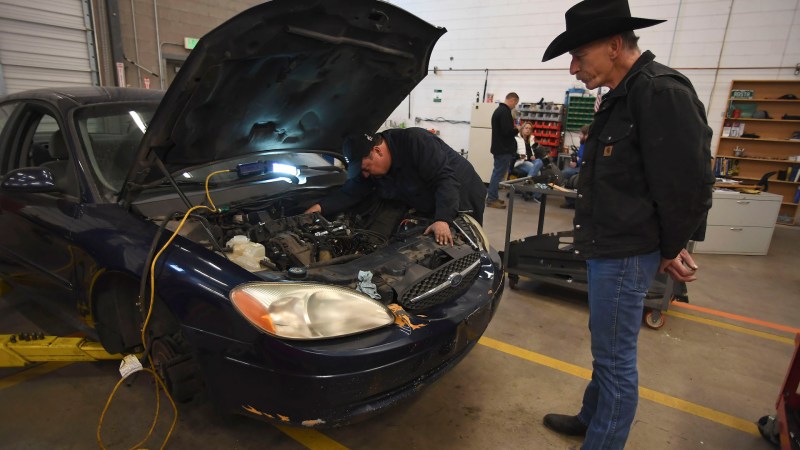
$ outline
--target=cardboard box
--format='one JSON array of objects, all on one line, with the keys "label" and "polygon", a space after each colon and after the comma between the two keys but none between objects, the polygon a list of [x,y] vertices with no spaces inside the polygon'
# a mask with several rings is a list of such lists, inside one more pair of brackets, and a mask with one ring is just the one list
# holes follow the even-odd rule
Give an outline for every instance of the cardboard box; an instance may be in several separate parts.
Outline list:
[{"label": "cardboard box", "polygon": [[744,133],[745,125],[743,122],[733,122],[730,129],[729,136],[732,137],[739,137]]}]

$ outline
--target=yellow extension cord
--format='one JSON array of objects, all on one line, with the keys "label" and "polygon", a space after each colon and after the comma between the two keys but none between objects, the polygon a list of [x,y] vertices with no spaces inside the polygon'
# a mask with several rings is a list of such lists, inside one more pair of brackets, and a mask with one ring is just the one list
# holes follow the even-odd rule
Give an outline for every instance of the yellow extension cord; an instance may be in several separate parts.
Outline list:
[{"label": "yellow extension cord", "polygon": [[[211,198],[208,185],[211,177],[218,174],[230,172],[232,170],[221,170],[210,173],[205,179],[205,193],[210,206],[198,205],[191,208],[185,213],[180,223],[169,239],[154,257],[150,269],[150,302],[148,312],[141,330],[141,339],[143,348],[147,349],[146,340],[146,330],[152,315],[155,295],[155,270],[156,262],[178,234],[191,213],[199,209],[206,209],[213,213],[218,211]],[[153,421],[146,436],[130,449],[138,449],[151,437],[158,420],[160,408],[160,398],[159,387],[164,391],[173,409],[174,414],[171,426],[160,448],[164,449],[176,425],[178,417],[178,410],[162,379],[158,376],[157,372],[153,369],[154,365],[149,352],[147,358],[151,368],[141,369],[153,375],[156,381],[155,388],[156,406]],[[121,378],[114,387],[107,400],[100,417],[97,429],[97,441],[101,449],[105,450],[101,435],[102,426],[105,415],[119,387],[126,378]]]}]

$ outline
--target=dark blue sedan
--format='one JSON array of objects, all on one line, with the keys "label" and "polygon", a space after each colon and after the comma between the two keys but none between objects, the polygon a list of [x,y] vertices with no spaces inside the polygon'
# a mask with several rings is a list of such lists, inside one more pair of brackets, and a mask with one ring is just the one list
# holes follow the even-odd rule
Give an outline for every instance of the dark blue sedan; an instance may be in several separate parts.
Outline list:
[{"label": "dark blue sedan", "polygon": [[430,220],[407,211],[390,233],[375,230],[369,210],[328,217],[302,212],[346,181],[346,168],[340,150],[344,137],[358,130],[376,130],[425,75],[434,43],[445,32],[390,4],[369,0],[304,1],[278,0],[247,10],[206,35],[191,54],[166,93],[134,89],[92,87],[27,91],[0,99],[0,270],[5,282],[79,319],[109,353],[149,353],[173,395],[185,401],[204,391],[224,410],[291,425],[334,426],[365,418],[407,398],[448,371],[470,351],[485,330],[500,301],[504,272],[480,225],[467,214],[452,223],[454,246],[439,246],[424,231]]}]

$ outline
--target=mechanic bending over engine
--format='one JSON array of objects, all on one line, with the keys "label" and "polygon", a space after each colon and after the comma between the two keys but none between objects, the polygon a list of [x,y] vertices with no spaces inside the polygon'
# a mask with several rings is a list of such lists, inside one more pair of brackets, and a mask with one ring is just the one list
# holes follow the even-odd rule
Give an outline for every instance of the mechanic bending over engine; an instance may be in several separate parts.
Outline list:
[{"label": "mechanic bending over engine", "polygon": [[381,199],[400,201],[420,214],[430,217],[434,222],[425,230],[425,234],[433,233],[437,243],[441,245],[454,245],[449,225],[457,216],[459,212],[466,212],[482,224],[486,192],[484,184],[469,162],[437,136],[422,128],[389,129],[377,134],[360,134],[348,137],[343,144],[343,150],[349,164],[349,178],[339,191],[328,195],[319,202],[307,209],[306,213],[319,212],[328,216],[347,210],[375,194]]}]

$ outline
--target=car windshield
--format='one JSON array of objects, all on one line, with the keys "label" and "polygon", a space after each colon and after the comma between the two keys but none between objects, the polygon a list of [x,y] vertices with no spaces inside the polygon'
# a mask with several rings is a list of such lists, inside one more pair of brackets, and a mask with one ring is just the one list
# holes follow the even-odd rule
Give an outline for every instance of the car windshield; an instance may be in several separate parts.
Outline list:
[{"label": "car windshield", "polygon": [[[122,189],[128,172],[134,161],[138,147],[157,106],[157,103],[117,103],[88,106],[76,112],[77,127],[91,171],[101,194],[107,201],[114,202]],[[306,184],[309,173],[336,169],[341,163],[328,155],[295,150],[290,152],[282,151],[243,156],[232,160],[219,161],[173,174],[177,183],[183,185],[196,184],[201,187],[209,173],[228,169],[233,172],[217,174],[209,182],[214,185],[236,182],[241,178],[237,172],[237,166],[244,163],[243,169],[248,172],[247,178],[264,182],[289,183],[300,185]]]},{"label": "car windshield", "polygon": [[109,201],[115,201],[122,188],[129,169],[133,163],[138,146],[158,104],[157,103],[114,103],[95,105],[80,109],[76,114],[77,128],[92,172],[101,195]]}]

